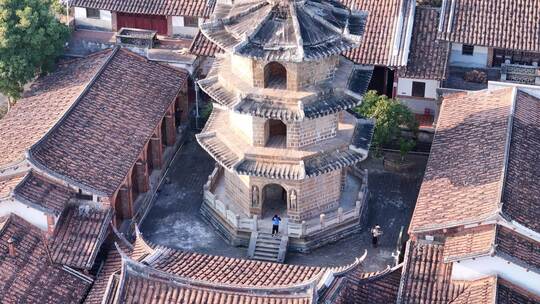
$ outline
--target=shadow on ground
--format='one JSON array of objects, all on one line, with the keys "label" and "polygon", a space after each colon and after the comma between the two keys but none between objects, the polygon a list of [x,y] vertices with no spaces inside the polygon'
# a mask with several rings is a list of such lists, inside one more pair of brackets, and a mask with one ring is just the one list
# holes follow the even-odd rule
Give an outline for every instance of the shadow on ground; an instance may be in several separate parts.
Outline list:
[{"label": "shadow on ground", "polygon": [[[228,245],[212,227],[203,220],[199,212],[202,199],[202,190],[208,176],[214,168],[214,161],[198,145],[192,136],[184,145],[172,163],[166,179],[151,209],[141,226],[141,230],[147,239],[154,243],[179,249],[224,256],[246,258],[247,249]],[[288,253],[286,262],[293,264],[325,266],[336,266],[350,263],[367,249],[368,255],[364,265],[367,272],[381,269],[393,263],[392,253],[395,249],[400,229],[403,227],[405,235],[412,213],[428,156],[411,156],[411,160],[415,162],[414,168],[403,173],[395,173],[384,170],[381,160],[369,158],[360,167],[369,169],[369,184],[370,194],[367,226],[371,227],[378,223],[384,231],[378,248],[371,248],[371,237],[368,230],[313,251],[309,254]]]}]

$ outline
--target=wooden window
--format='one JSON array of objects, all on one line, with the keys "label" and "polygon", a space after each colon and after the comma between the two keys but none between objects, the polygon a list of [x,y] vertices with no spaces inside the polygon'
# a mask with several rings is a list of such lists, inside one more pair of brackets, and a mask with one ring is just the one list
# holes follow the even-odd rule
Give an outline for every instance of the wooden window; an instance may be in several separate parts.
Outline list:
[{"label": "wooden window", "polygon": [[462,55],[467,55],[472,56],[474,52],[474,47],[475,46],[471,45],[464,44],[462,47]]},{"label": "wooden window", "polygon": [[412,86],[412,96],[419,97],[425,97],[425,86],[426,86],[425,82],[419,82],[413,81]]},{"label": "wooden window", "polygon": [[86,9],[86,17],[89,18],[96,19],[100,19],[100,11],[99,9],[87,8]]},{"label": "wooden window", "polygon": [[187,27],[198,27],[198,17],[186,16],[183,17],[184,21],[184,26]]}]

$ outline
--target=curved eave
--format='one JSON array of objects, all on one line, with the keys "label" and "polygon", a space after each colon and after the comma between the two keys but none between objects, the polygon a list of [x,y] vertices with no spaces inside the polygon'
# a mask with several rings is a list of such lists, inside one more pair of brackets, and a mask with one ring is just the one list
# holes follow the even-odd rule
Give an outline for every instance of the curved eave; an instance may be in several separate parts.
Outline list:
[{"label": "curved eave", "polygon": [[243,159],[235,168],[235,170],[238,174],[251,176],[262,177],[271,179],[292,180],[300,180],[305,178],[305,172],[304,167],[302,162],[296,163],[297,164],[289,163],[280,163],[264,162],[253,160]]},{"label": "curved eave", "polygon": [[222,166],[230,170],[239,162],[240,158],[221,141],[214,132],[209,133],[201,133],[196,135],[196,139],[203,149],[208,153]]}]

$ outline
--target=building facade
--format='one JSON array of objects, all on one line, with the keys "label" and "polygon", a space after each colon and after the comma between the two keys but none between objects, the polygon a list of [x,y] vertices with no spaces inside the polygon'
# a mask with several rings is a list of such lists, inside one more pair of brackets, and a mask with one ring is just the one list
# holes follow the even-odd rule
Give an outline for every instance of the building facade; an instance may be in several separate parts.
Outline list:
[{"label": "building facade", "polygon": [[75,28],[118,32],[122,28],[135,28],[156,31],[157,34],[172,37],[184,37],[193,38],[198,31],[198,27],[204,19],[208,17],[213,8],[213,1],[200,0],[194,1],[123,1],[119,2],[115,1],[99,1],[73,0],[69,2],[73,10]]}]

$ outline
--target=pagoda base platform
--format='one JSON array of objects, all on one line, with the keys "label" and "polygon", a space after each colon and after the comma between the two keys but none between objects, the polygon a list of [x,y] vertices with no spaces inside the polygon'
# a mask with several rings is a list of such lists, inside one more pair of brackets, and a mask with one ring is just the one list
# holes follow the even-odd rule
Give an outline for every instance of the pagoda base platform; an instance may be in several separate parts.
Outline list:
[{"label": "pagoda base platform", "polygon": [[[339,203],[339,207],[332,211],[298,222],[293,221],[283,215],[280,227],[280,234],[285,234],[289,236],[288,251],[307,253],[314,249],[346,237],[365,228],[368,199],[368,178],[367,171],[351,168],[347,174],[346,180]],[[252,232],[271,232],[272,223],[270,215],[260,218],[246,214],[238,204],[228,199],[225,195],[225,188],[222,167],[217,167],[210,176],[204,188],[204,200],[201,207],[201,213],[204,219],[210,223],[223,237],[230,244],[236,246],[248,246],[250,238]]]}]

